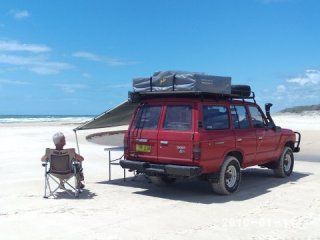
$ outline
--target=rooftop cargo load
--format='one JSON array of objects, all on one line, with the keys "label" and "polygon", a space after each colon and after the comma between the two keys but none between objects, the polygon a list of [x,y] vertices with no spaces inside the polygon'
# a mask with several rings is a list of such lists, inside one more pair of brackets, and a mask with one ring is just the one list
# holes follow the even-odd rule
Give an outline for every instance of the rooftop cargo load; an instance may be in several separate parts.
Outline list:
[{"label": "rooftop cargo load", "polygon": [[133,79],[133,92],[170,92],[174,91],[178,92],[205,92],[218,94],[231,95],[231,77],[216,76],[200,73],[181,71],[162,71],[160,72],[155,72],[151,77],[147,78],[137,78]]}]

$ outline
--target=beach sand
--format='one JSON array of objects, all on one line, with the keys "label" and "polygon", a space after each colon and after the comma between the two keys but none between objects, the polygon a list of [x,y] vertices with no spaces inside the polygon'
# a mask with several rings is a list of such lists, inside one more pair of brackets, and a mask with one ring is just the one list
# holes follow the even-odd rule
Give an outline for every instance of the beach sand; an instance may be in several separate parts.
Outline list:
[{"label": "beach sand", "polygon": [[[21,124],[0,124],[1,139],[0,180],[0,238],[5,240],[16,239],[127,239],[163,239],[310,239],[320,239],[320,156],[319,152],[320,140],[319,117],[309,117],[307,123],[292,116],[277,116],[278,123],[294,128],[302,133],[301,153],[295,154],[296,160],[293,174],[286,179],[275,178],[270,170],[254,167],[243,170],[242,182],[239,191],[229,196],[220,196],[213,194],[208,183],[196,180],[185,180],[166,187],[159,187],[149,183],[143,176],[139,176],[132,182],[132,174],[128,173],[127,181],[122,181],[123,171],[119,166],[112,166],[112,181],[108,182],[108,158],[101,141],[96,139],[101,144],[95,144],[86,140],[86,136],[100,131],[79,131],[80,154],[85,157],[84,168],[86,188],[79,199],[74,200],[61,193],[57,199],[44,199],[44,169],[41,165],[40,158],[44,153],[46,147],[53,147],[51,137],[56,131],[65,132],[68,147],[76,147],[73,129],[78,125],[45,123]],[[109,138],[106,144],[112,145],[122,139]]]}]

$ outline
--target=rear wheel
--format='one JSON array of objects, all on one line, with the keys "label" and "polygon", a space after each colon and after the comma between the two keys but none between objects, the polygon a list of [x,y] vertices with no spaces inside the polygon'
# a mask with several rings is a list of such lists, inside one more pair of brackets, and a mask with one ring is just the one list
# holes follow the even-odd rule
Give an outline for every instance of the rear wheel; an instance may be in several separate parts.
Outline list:
[{"label": "rear wheel", "polygon": [[220,173],[219,175],[218,182],[215,182],[211,183],[214,192],[223,195],[227,195],[234,192],[239,188],[241,179],[241,173],[240,166],[239,162],[237,158],[232,156],[228,156],[225,160],[221,167]]},{"label": "rear wheel", "polygon": [[175,182],[176,180],[176,178],[165,176],[149,176],[150,179],[152,183],[154,183],[156,185],[161,186],[171,184]]},{"label": "rear wheel", "polygon": [[290,176],[293,170],[294,162],[294,158],[292,149],[289,147],[285,147],[281,156],[278,162],[278,164],[276,168],[274,170],[274,174],[278,177],[285,178],[283,177]]}]

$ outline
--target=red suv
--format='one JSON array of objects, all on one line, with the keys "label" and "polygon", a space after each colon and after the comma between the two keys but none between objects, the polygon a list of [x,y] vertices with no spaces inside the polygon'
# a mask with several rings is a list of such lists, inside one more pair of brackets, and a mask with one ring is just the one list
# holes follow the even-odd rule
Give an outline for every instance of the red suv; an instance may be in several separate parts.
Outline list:
[{"label": "red suv", "polygon": [[[266,104],[266,116],[256,103],[250,89],[250,94],[238,95],[214,94],[203,92],[138,92],[131,94],[131,99],[139,104],[133,116],[124,140],[125,146],[125,159],[120,161],[121,167],[148,175],[154,183],[172,183],[179,177],[201,177],[207,179],[211,184],[214,191],[219,194],[230,194],[238,189],[241,179],[241,168],[257,165],[273,169],[276,176],[283,177],[289,176],[293,172],[294,159],[293,152],[299,152],[300,134],[291,130],[275,126],[269,113],[271,104]],[[233,89],[248,89],[248,87],[241,85]]]}]

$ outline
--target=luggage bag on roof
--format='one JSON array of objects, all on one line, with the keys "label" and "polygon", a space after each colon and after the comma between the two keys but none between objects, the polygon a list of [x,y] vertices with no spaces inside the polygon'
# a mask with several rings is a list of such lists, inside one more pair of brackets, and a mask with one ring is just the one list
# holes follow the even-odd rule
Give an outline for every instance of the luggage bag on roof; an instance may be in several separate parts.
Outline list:
[{"label": "luggage bag on roof", "polygon": [[169,92],[173,91],[196,92],[206,92],[220,94],[231,94],[231,77],[214,76],[198,73],[178,71],[164,71],[155,73],[149,78],[137,78],[133,79],[133,88],[134,92]]}]

